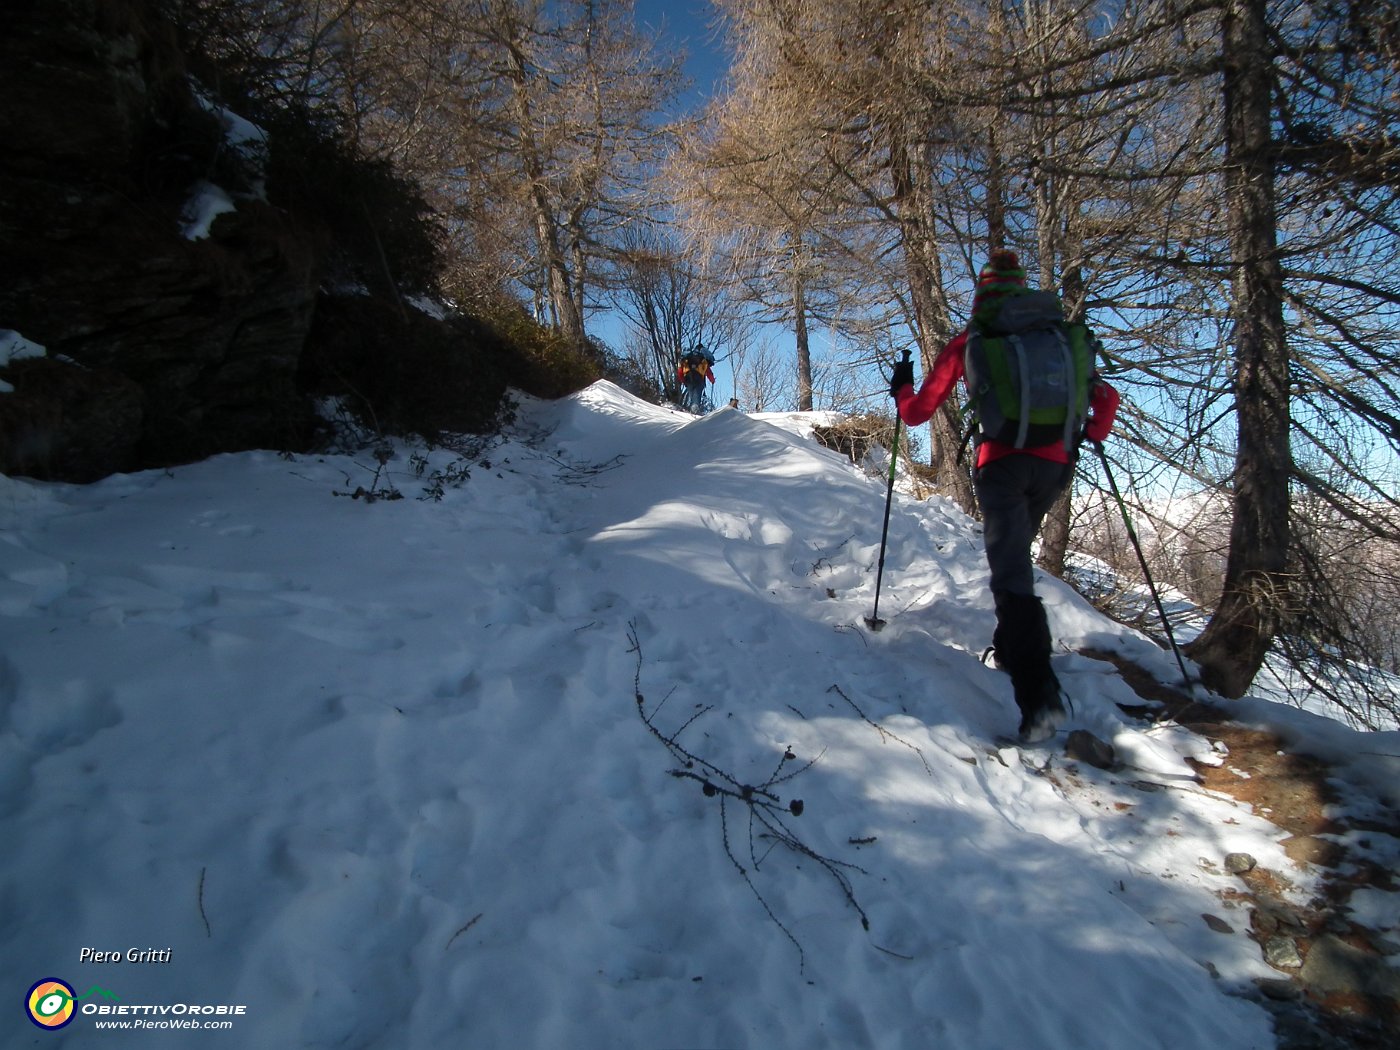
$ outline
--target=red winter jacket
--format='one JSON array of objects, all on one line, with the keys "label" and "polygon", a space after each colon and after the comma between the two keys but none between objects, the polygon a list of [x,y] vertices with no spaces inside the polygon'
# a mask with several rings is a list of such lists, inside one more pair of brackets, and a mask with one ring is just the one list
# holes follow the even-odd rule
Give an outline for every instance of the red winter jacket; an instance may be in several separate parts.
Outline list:
[{"label": "red winter jacket", "polygon": [[[897,394],[895,399],[900,418],[911,427],[927,422],[951,393],[958,380],[964,377],[967,332],[964,331],[950,341],[941,351],[921,388],[916,394],[912,385],[905,385]],[[1118,391],[1097,377],[1091,386],[1089,412],[1085,427],[1085,435],[1091,441],[1102,441],[1108,436],[1115,418],[1120,399]],[[976,466],[981,467],[995,460],[1011,454],[1025,454],[1060,463],[1068,463],[1071,458],[1062,441],[1023,449],[988,439],[980,443]]]}]

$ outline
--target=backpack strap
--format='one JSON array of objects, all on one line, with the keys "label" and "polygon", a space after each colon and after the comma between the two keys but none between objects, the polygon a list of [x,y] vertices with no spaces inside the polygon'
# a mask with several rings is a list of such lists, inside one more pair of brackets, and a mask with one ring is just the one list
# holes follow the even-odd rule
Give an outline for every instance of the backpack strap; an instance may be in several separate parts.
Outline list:
[{"label": "backpack strap", "polygon": [[1030,424],[1031,382],[1030,370],[1023,342],[1018,334],[1011,334],[1006,337],[1008,345],[1014,350],[1016,357],[1020,399],[1019,424],[1014,448],[1020,449],[1026,446]]},{"label": "backpack strap", "polygon": [[1077,374],[1067,334],[1063,325],[1058,325],[1055,330],[1057,342],[1061,352],[1066,382],[1066,411],[1062,438],[1066,452],[1074,452],[1074,433],[1079,415],[1079,407],[1078,384],[1074,381]]},{"label": "backpack strap", "polygon": [[970,424],[959,451],[959,459],[969,443],[980,444],[981,439],[982,421],[978,410],[980,398],[985,395],[988,388],[988,380],[974,365],[976,358],[975,340],[979,339],[979,331],[973,322],[968,323],[964,348],[964,378],[967,386],[968,398],[965,410],[970,419]]}]

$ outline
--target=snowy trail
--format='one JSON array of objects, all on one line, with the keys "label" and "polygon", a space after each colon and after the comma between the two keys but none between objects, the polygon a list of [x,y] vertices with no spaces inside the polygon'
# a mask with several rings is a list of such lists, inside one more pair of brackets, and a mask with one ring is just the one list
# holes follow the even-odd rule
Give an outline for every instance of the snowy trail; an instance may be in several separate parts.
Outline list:
[{"label": "snowy trail", "polygon": [[[1178,782],[1204,742],[1131,730],[1114,705],[1132,694],[1093,660],[1057,657],[1083,724],[1118,740],[1143,778],[1176,786],[1152,792],[1089,769],[1059,781],[991,742],[1015,727],[1009,684],[975,659],[993,623],[978,543],[968,523],[944,504],[897,501],[885,577],[890,626],[876,637],[856,627],[872,601],[883,485],[785,427],[728,411],[693,421],[600,384],[569,400],[527,407],[519,431],[443,501],[362,503],[330,495],[360,468],[347,456],[295,461],[258,452],[76,488],[0,479],[0,826],[21,851],[4,872],[0,940],[23,987],[48,974],[109,988],[128,1003],[224,1002],[248,1005],[223,1046],[1043,1047],[1273,1046],[1266,1014],[1232,993],[1269,974],[1253,941],[1204,926],[1231,879],[1202,861],[1246,846],[1265,863],[1281,855],[1271,825]],[[763,784],[790,747],[803,771],[774,792],[805,807],[783,825],[843,874],[870,931],[830,870],[752,830],[743,802],[706,797],[639,717],[744,783]],[[1064,642],[1102,634],[1127,651],[1151,650],[1054,584],[1049,605]],[[169,966],[78,964],[85,948],[170,947]],[[46,1045],[151,1045],[151,1033],[96,1033],[83,1015]]]}]

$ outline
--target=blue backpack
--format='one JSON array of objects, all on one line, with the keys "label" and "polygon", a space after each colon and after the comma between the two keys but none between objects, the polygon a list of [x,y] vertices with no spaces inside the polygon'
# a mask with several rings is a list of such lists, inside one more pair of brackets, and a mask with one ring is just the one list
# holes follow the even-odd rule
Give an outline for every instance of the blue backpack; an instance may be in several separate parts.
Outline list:
[{"label": "blue backpack", "polygon": [[1005,296],[979,309],[968,331],[964,361],[966,383],[978,441],[990,439],[1019,449],[1038,447],[1062,441],[1068,452],[1075,448],[1087,416],[1097,342],[1084,324],[1065,322],[1061,300],[1051,292],[1027,290]]}]

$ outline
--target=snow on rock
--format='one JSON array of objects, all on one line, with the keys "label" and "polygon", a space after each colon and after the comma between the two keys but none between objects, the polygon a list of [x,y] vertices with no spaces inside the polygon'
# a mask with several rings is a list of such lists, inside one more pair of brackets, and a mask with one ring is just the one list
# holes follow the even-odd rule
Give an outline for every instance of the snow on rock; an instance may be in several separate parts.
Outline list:
[{"label": "snow on rock", "polygon": [[181,214],[181,234],[188,240],[208,239],[213,221],[220,215],[236,211],[236,205],[228,193],[220,187],[205,180],[199,180],[192,189]]},{"label": "snow on rock", "polygon": [[[191,90],[199,105],[214,117],[222,129],[226,145],[241,161],[251,184],[249,192],[238,195],[246,199],[266,201],[265,177],[270,155],[266,131],[211,99],[197,84]],[[206,180],[199,180],[192,187],[181,214],[181,233],[188,240],[208,239],[213,221],[220,215],[235,211],[237,207],[233,195],[220,186]]]},{"label": "snow on rock", "polygon": [[[5,368],[11,361],[47,356],[45,347],[27,340],[19,333],[11,329],[0,329],[0,369]],[[0,393],[11,393],[15,389],[11,384],[0,378]]]},{"label": "snow on rock", "polygon": [[224,141],[232,152],[239,157],[252,181],[252,188],[248,196],[258,200],[266,200],[265,185],[266,172],[270,159],[270,147],[267,134],[264,129],[215,101],[195,82],[192,86],[193,94],[199,105],[214,117],[224,133]]}]

